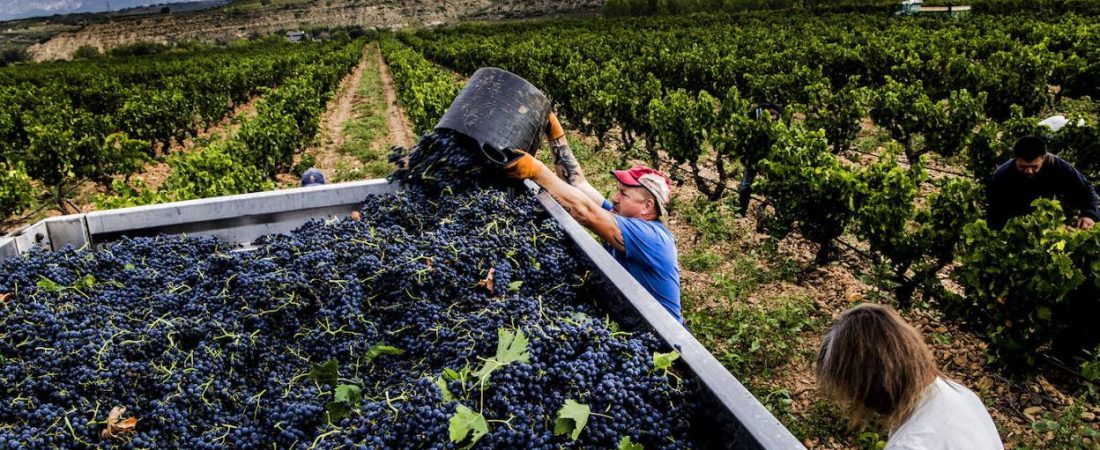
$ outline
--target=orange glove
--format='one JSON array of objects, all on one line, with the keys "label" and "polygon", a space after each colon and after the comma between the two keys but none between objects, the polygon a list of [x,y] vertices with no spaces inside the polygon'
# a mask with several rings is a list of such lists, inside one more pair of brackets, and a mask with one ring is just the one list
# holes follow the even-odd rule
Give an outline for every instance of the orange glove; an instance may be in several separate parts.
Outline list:
[{"label": "orange glove", "polygon": [[516,152],[522,155],[504,166],[504,170],[509,177],[521,180],[533,178],[537,176],[544,170],[548,170],[542,162],[525,152],[517,149]]},{"label": "orange glove", "polygon": [[564,136],[564,131],[555,113],[551,112],[548,119],[549,121],[547,125],[546,131],[547,135],[550,140],[556,140]]}]

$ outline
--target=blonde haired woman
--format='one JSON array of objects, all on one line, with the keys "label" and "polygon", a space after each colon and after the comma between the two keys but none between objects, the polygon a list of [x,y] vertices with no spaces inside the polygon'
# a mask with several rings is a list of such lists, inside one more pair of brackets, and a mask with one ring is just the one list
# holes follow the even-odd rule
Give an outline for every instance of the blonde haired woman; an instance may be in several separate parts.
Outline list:
[{"label": "blonde haired woman", "polygon": [[891,307],[863,303],[844,312],[823,339],[816,358],[816,373],[820,390],[828,397],[839,403],[848,413],[854,426],[880,419],[890,430],[886,450],[947,449],[971,450],[1004,449],[999,434],[982,401],[970,390],[945,378],[938,369],[931,353],[918,331],[908,324]]}]

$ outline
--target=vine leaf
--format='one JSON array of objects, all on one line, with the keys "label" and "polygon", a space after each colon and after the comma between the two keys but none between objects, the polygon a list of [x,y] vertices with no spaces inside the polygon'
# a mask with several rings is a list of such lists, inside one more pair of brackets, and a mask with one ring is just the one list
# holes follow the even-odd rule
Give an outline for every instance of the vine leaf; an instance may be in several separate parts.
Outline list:
[{"label": "vine leaf", "polygon": [[667,374],[673,363],[680,356],[678,352],[674,350],[674,351],[666,353],[655,352],[653,356],[654,371],[662,371]]},{"label": "vine leaf", "polygon": [[351,416],[352,411],[359,407],[362,399],[361,390],[357,385],[341,384],[334,389],[333,401],[327,403],[325,409],[331,422],[339,422],[340,420]]},{"label": "vine leaf", "polygon": [[45,277],[40,277],[40,279],[36,282],[36,286],[40,289],[46,292],[57,292],[62,290],[63,286]]},{"label": "vine leaf", "polygon": [[559,409],[557,417],[554,424],[554,435],[558,435],[569,434],[571,439],[575,441],[579,436],[585,426],[590,415],[590,409],[587,405],[579,403],[571,399],[567,399],[561,409]]},{"label": "vine leaf", "polygon": [[448,387],[447,382],[442,375],[434,379],[434,382],[439,389],[442,397],[445,402],[453,401],[455,397]]},{"label": "vine leaf", "polygon": [[499,329],[498,334],[499,339],[496,358],[500,360],[502,364],[508,364],[514,362],[530,363],[530,359],[528,351],[528,340],[522,330],[517,330],[514,332],[503,329]]},{"label": "vine leaf", "polygon": [[361,390],[357,385],[341,384],[336,387],[334,394],[334,401],[348,403],[352,405],[358,405],[362,400]]},{"label": "vine leaf", "polygon": [[624,436],[618,443],[618,450],[644,450],[644,446],[642,444],[634,443],[629,436]]},{"label": "vine leaf", "polygon": [[522,330],[510,331],[502,328],[498,330],[498,348],[495,356],[486,360],[482,368],[473,374],[480,380],[478,382],[482,388],[487,386],[491,374],[496,370],[513,362],[530,363],[530,357],[528,351],[528,339],[525,335]]},{"label": "vine leaf", "polygon": [[335,359],[330,359],[320,364],[314,364],[310,370],[309,377],[316,383],[320,385],[327,385],[331,386],[337,383],[339,375],[339,362]]},{"label": "vine leaf", "polygon": [[129,433],[134,432],[138,420],[135,416],[123,419],[122,416],[125,412],[127,408],[120,406],[115,406],[109,413],[105,429],[101,432],[101,436],[106,439],[120,438]]},{"label": "vine leaf", "polygon": [[456,443],[468,442],[469,447],[473,445],[482,437],[488,433],[488,423],[482,414],[476,412],[461,404],[457,406],[456,413],[449,419],[449,437],[451,442]]},{"label": "vine leaf", "polygon": [[365,356],[368,362],[372,362],[376,358],[383,355],[401,355],[405,353],[403,349],[383,344],[375,344],[370,348]]},{"label": "vine leaf", "polygon": [[446,381],[460,381],[464,382],[469,373],[469,366],[463,367],[461,371],[456,371],[450,368],[444,368],[442,375]]}]

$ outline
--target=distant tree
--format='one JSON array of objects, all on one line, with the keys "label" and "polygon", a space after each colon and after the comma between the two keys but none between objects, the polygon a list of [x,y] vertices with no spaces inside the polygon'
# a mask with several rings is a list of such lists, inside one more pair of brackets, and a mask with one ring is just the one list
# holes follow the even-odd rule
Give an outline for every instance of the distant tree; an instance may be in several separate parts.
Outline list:
[{"label": "distant tree", "polygon": [[25,48],[8,48],[0,52],[0,67],[2,67],[19,62],[29,61],[30,57]]},{"label": "distant tree", "polygon": [[92,45],[87,44],[81,46],[74,52],[73,57],[75,59],[93,59],[97,58],[101,56],[100,50],[96,47]]},{"label": "distant tree", "polygon": [[605,16],[614,17],[628,16],[631,12],[631,4],[630,0],[607,0],[604,4],[602,12]]},{"label": "distant tree", "polygon": [[131,44],[122,46],[111,49],[108,53],[112,56],[120,57],[131,56],[144,56],[157,54],[169,50],[169,46],[154,42],[138,42]]},{"label": "distant tree", "polygon": [[160,9],[160,13],[163,14],[168,14],[172,11],[171,10],[169,6],[165,6]]}]

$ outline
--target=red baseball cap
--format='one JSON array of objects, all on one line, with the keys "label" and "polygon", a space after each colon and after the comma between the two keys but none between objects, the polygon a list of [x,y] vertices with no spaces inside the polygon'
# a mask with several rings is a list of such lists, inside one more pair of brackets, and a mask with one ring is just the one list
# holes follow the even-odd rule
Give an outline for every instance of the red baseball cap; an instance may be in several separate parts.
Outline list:
[{"label": "red baseball cap", "polygon": [[649,191],[654,197],[658,206],[660,214],[660,219],[664,220],[667,215],[667,205],[671,196],[671,184],[667,176],[657,170],[641,165],[636,165],[626,170],[614,170],[610,173],[621,183],[628,186],[639,187],[643,187]]}]

